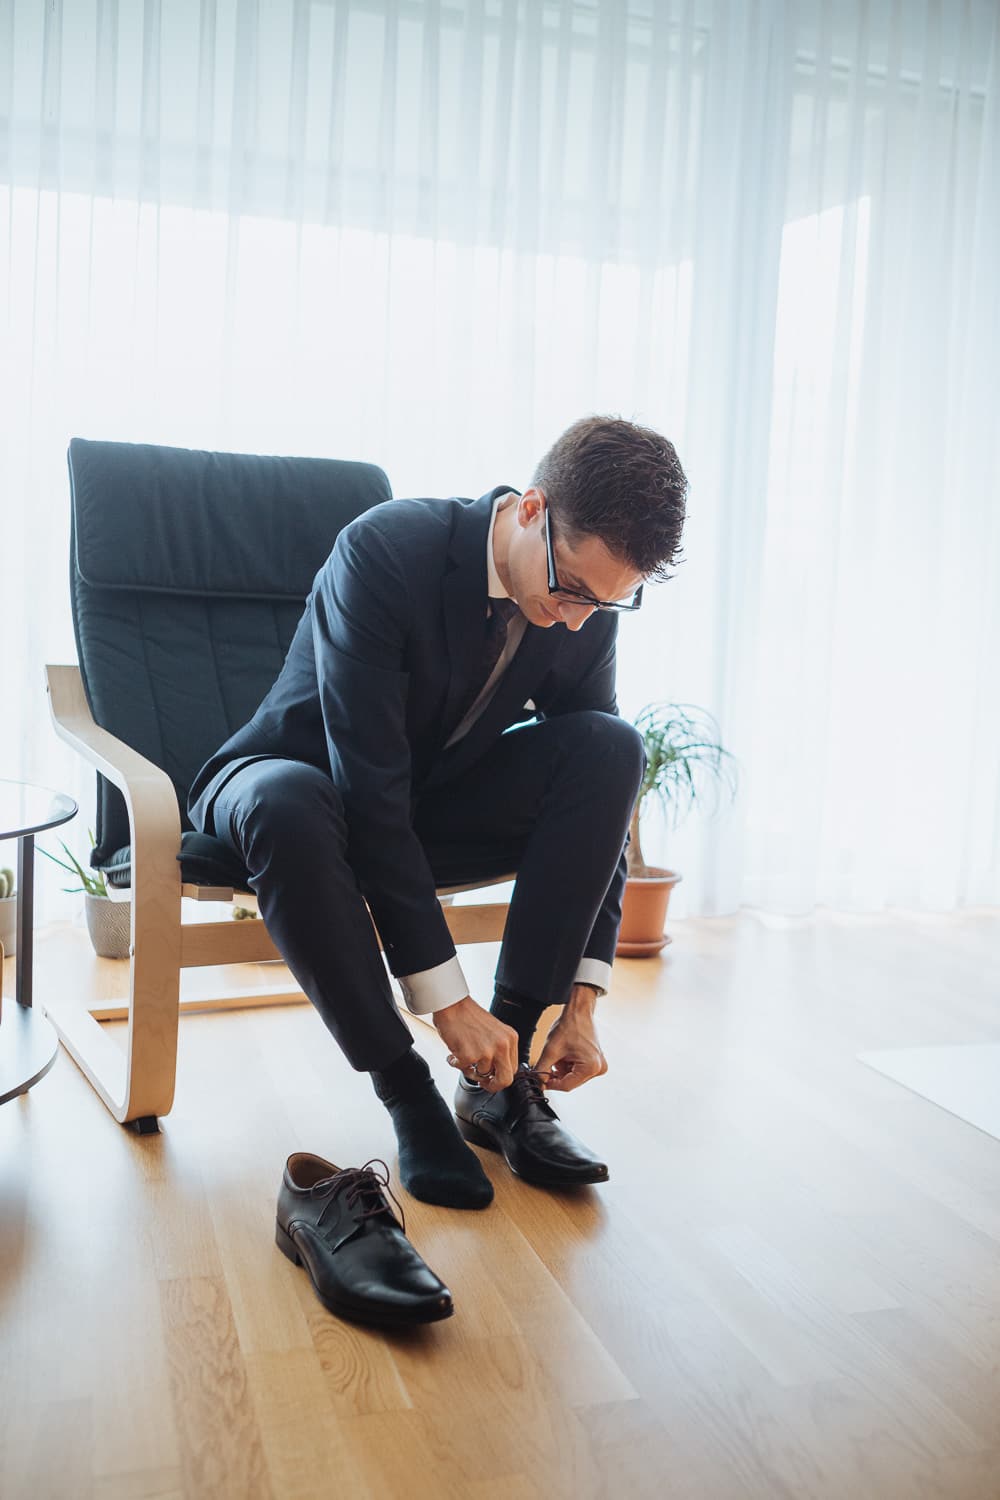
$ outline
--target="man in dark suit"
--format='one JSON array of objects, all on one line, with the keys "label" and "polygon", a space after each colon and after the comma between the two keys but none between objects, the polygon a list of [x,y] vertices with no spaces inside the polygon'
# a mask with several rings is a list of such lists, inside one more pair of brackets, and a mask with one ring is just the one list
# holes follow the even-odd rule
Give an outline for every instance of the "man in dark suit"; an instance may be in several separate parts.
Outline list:
[{"label": "man in dark suit", "polygon": [[[194,826],[227,842],[244,862],[273,940],[354,1068],[367,1071],[394,1121],[403,1183],[424,1201],[477,1209],[491,1201],[493,1187],[462,1137],[501,1150],[514,1170],[537,1184],[559,1185],[606,1180],[606,1165],[561,1126],[544,1090],[570,1090],[608,1070],[595,1026],[595,1001],[608,987],[620,918],[628,827],[644,766],[641,738],[618,714],[614,690],[618,614],[639,607],[643,582],[665,575],[679,548],[687,483],[673,446],[656,432],[615,418],[587,418],[571,426],[545,455],[524,493],[503,485],[476,500],[391,500],[346,525],[316,579],[281,673],[254,716],[202,767],[188,806]],[[517,870],[490,1010],[471,997],[435,889]],[[453,1118],[397,1009],[369,919],[369,910],[411,1012],[431,1014],[459,1077]],[[529,1066],[529,1047],[540,1015],[550,1004],[563,1007],[535,1069]]]}]

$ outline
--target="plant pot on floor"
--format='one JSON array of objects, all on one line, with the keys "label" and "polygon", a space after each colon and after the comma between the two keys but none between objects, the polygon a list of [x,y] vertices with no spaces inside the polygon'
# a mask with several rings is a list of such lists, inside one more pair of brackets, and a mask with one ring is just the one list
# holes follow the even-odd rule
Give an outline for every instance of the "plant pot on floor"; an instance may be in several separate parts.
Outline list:
[{"label": "plant pot on floor", "polygon": [[673,940],[664,931],[671,889],[684,878],[676,872],[648,866],[645,875],[628,877],[622,904],[622,920],[616,951],[616,955],[624,957],[652,957]]},{"label": "plant pot on floor", "polygon": [[0,899],[0,943],[7,958],[13,957],[16,952],[16,931],[17,899],[16,894]]},{"label": "plant pot on floor", "polygon": [[125,959],[129,957],[131,938],[131,901],[112,901],[109,897],[94,896],[88,893],[84,896],[87,925],[92,944],[97,955],[106,958]]}]

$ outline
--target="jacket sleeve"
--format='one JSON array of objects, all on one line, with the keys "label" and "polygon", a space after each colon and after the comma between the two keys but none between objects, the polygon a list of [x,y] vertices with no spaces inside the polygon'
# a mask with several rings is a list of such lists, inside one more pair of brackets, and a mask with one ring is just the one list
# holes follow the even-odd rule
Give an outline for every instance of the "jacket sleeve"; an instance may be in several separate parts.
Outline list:
[{"label": "jacket sleeve", "polygon": [[371,520],[363,516],[343,530],[316,581],[311,599],[313,641],[323,725],[333,778],[342,797],[348,830],[348,856],[379,932],[392,974],[403,975],[436,967],[455,957],[455,948],[437,897],[433,875],[411,821],[411,758],[405,718],[408,677],[403,665],[412,604],[406,574],[389,540]]}]

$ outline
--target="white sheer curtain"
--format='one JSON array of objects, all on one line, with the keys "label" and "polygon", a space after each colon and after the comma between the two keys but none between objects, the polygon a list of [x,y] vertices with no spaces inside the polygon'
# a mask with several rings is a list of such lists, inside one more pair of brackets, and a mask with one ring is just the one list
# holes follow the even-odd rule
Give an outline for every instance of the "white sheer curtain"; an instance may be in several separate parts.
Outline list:
[{"label": "white sheer curtain", "polygon": [[71,838],[82,854],[92,785],[48,728],[41,664],[75,655],[68,611],[66,446],[70,435],[375,460],[400,494],[477,494],[500,482],[526,486],[536,457],[579,414],[613,411],[656,426],[673,438],[692,482],[684,565],[622,629],[620,697],[624,712],[661,698],[710,708],[742,770],[739,799],[716,817],[651,829],[648,854],[684,871],[671,908],[679,916],[736,910],[947,908],[1000,903],[1000,647],[997,394],[1000,390],[998,12],[990,0],[757,0],[94,0],[0,0],[0,637],[3,655],[0,775],[47,781],[79,795],[85,811]]}]

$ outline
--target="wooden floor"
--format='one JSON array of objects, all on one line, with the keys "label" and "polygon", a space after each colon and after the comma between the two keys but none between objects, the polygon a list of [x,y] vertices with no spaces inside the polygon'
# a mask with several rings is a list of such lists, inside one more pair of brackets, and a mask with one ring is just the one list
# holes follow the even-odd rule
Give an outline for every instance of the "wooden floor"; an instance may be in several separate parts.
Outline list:
[{"label": "wooden floor", "polygon": [[[178,1097],[158,1136],[140,1138],[116,1125],[66,1054],[30,1095],[0,1108],[0,1488],[3,1500],[397,1496],[500,1500],[609,1496],[856,1500],[989,1500],[1000,1495],[1000,1144],[861,1064],[855,1054],[868,1048],[1000,1039],[1000,912],[936,918],[762,918],[745,911],[735,918],[679,921],[663,960],[618,962],[614,994],[599,1005],[609,1075],[556,1104],[568,1126],[610,1160],[611,1182],[572,1196],[520,1185],[496,1157],[482,1153],[498,1194],[484,1214],[432,1209],[398,1190],[392,1129],[365,1076],[352,1073],[310,1006],[182,1018]],[[335,1321],[273,1243],[275,1196],[286,1155],[304,1148],[351,1166],[381,1155],[390,1166],[414,1244],[454,1291],[456,1316],[434,1327],[391,1336]],[[81,935],[47,931],[39,945],[38,986],[72,983],[82,995],[108,983]],[[454,1077],[435,1034],[414,1022],[419,1044],[449,1096]],[[484,988],[497,950],[464,951]]]}]

